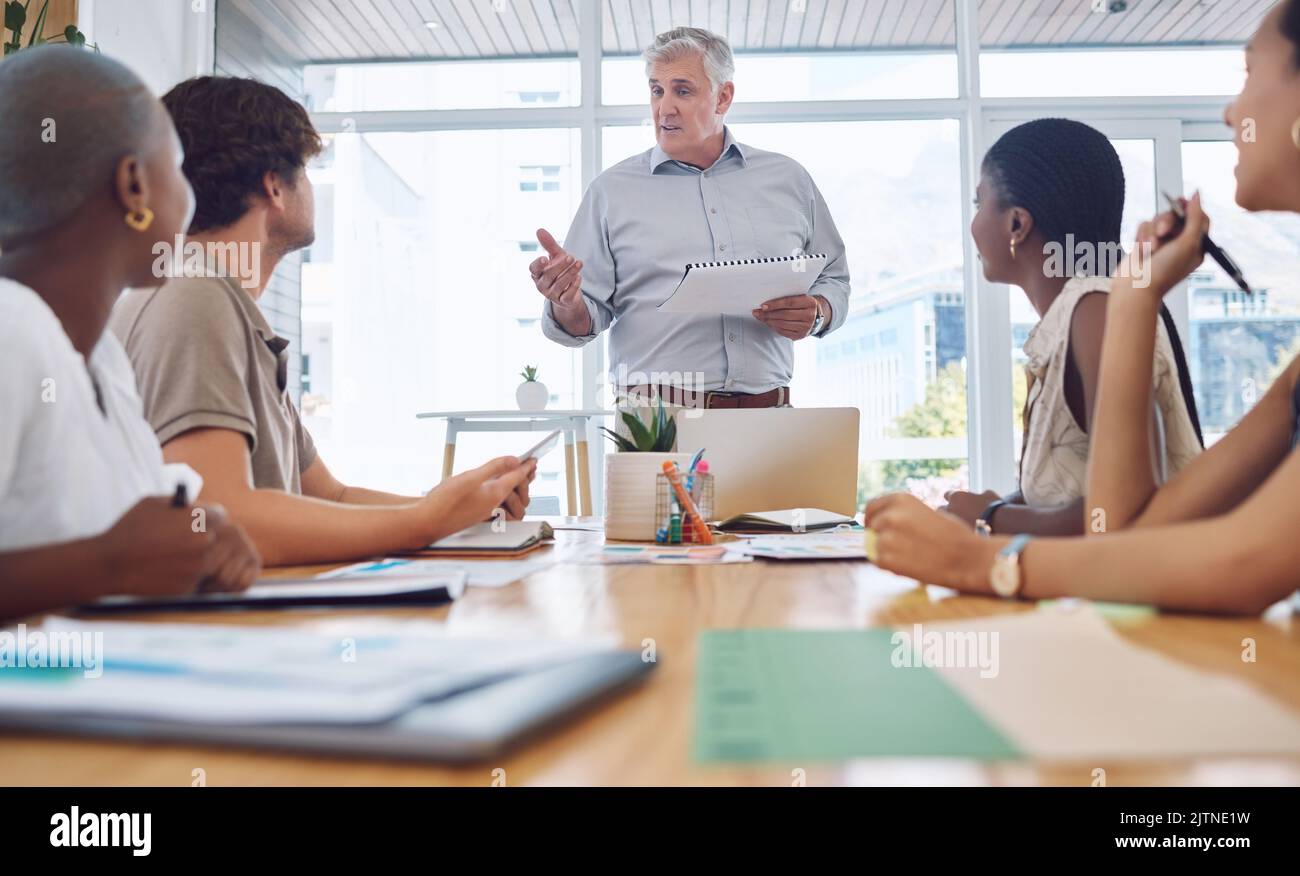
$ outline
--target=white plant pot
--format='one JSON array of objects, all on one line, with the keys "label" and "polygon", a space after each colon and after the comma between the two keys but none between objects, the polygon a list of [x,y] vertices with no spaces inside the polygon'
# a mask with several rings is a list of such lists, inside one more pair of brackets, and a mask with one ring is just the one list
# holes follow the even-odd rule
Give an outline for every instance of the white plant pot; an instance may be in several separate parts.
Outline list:
[{"label": "white plant pot", "polygon": [[549,391],[545,384],[538,381],[525,381],[516,389],[516,398],[518,406],[521,411],[541,411],[545,409],[549,400]]},{"label": "white plant pot", "polygon": [[691,453],[644,453],[612,452],[605,455],[605,535],[608,540],[631,541],[655,541],[658,522],[655,518],[656,488],[656,476],[662,472],[663,462],[673,460],[682,471],[688,468],[693,457]]}]

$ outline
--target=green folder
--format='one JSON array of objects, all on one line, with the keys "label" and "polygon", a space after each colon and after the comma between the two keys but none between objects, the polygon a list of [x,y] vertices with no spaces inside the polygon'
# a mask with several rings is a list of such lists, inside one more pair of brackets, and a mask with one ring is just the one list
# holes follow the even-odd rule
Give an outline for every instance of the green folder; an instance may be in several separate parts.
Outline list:
[{"label": "green folder", "polygon": [[1014,743],[986,720],[936,672],[926,667],[894,667],[890,628],[846,631],[754,630],[705,631],[700,638],[696,700],[695,759],[702,762],[831,761],[862,757],[955,757],[988,760],[1018,759],[1024,756]]}]

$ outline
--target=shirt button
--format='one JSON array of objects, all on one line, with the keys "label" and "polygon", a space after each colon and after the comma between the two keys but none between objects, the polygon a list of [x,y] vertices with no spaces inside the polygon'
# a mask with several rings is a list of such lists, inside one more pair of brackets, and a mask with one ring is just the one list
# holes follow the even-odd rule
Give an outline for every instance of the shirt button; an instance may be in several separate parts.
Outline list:
[{"label": "shirt button", "polygon": [[717,213],[717,209],[715,208],[710,208],[710,213],[716,215]]},{"label": "shirt button", "polygon": [[725,252],[727,248],[727,244],[722,244],[720,247],[720,251],[721,251]]},{"label": "shirt button", "polygon": [[728,338],[730,342],[734,342],[736,341],[736,337],[734,333],[729,333]]}]

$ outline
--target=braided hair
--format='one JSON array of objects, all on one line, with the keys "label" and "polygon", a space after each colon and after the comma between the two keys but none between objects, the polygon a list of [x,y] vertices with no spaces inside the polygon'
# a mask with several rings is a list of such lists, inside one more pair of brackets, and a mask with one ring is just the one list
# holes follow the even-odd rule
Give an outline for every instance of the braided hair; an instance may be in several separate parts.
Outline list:
[{"label": "braided hair", "polygon": [[1104,134],[1078,121],[1052,118],[1027,122],[1007,132],[990,149],[984,161],[984,174],[999,195],[1001,209],[1020,207],[1029,212],[1046,241],[1065,247],[1069,235],[1075,244],[1091,245],[1096,253],[1118,252],[1125,195],[1125,178],[1119,156]]},{"label": "braided hair", "polygon": [[[990,149],[983,163],[983,173],[996,192],[1001,210],[1017,206],[1029,212],[1045,241],[1066,247],[1068,235],[1073,238],[1073,245],[1084,244],[1094,247],[1096,267],[1103,273],[1110,267],[1101,254],[1119,251],[1125,195],[1125,177],[1119,157],[1106,135],[1085,124],[1068,119],[1050,118],[1027,122],[1007,132]],[[1188,365],[1176,326],[1167,308],[1162,305],[1161,314],[1173,351],[1181,392],[1198,440],[1204,443]],[[1300,10],[1300,0],[1291,0],[1291,11]]]}]

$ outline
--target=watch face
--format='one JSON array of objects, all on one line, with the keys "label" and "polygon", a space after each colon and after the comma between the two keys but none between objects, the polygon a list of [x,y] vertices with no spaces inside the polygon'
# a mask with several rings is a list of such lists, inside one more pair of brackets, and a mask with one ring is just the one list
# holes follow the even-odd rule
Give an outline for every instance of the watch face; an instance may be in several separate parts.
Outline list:
[{"label": "watch face", "polygon": [[1019,588],[1020,572],[1018,562],[1014,559],[999,557],[996,561],[991,572],[990,579],[993,590],[1000,596],[1009,597],[1015,596]]}]

